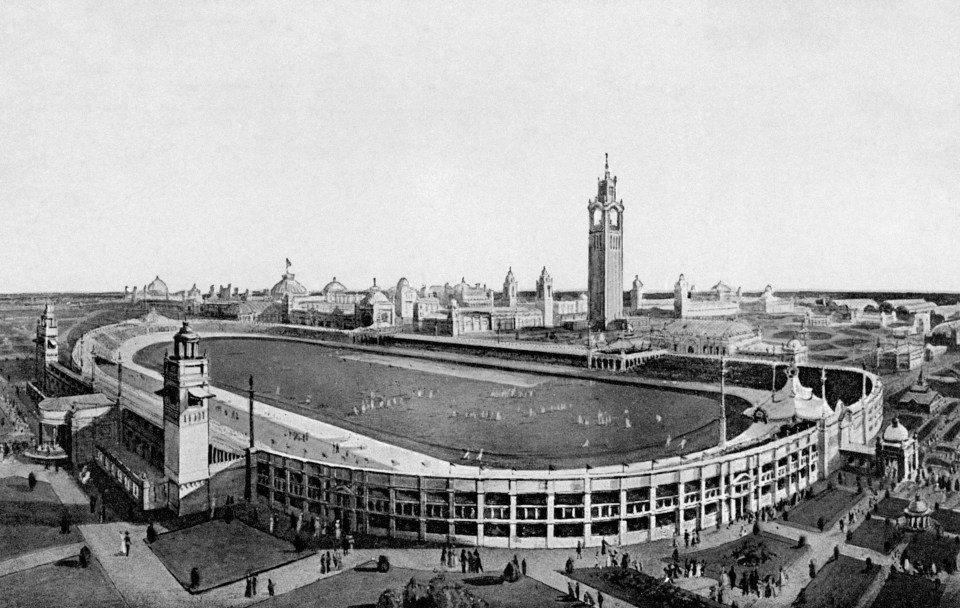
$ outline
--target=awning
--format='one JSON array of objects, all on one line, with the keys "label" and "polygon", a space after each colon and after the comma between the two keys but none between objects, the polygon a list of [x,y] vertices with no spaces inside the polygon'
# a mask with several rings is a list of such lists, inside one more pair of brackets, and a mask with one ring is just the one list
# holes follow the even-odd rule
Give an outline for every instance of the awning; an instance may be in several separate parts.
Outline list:
[{"label": "awning", "polygon": [[208,392],[205,388],[199,387],[192,388],[188,388],[188,392],[190,396],[196,399],[212,398],[216,395]]}]

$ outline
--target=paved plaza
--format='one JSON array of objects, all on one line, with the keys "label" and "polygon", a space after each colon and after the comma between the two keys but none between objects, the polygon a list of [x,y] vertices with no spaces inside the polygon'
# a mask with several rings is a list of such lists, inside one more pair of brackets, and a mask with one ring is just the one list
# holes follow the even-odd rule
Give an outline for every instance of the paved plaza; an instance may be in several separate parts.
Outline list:
[{"label": "paved plaza", "polygon": [[[257,597],[245,597],[244,572],[238,572],[236,581],[196,594],[190,594],[145,542],[146,526],[120,521],[80,525],[82,542],[37,550],[0,562],[0,584],[28,571],[75,557],[83,545],[89,547],[105,578],[126,605],[150,607],[179,606],[233,607],[250,605],[266,599],[266,580],[273,580],[279,595],[325,580],[321,589],[337,588],[337,577],[359,565],[386,554],[393,567],[423,572],[425,577],[435,571],[459,572],[459,565],[451,570],[439,565],[440,549],[357,549],[345,557],[342,570],[321,575],[321,553],[259,573],[260,589]],[[831,560],[835,546],[845,556],[889,568],[897,557],[897,552],[887,555],[862,547],[847,544],[837,525],[822,533],[798,528],[778,521],[762,523],[764,531],[796,543],[803,534],[809,548],[804,557],[789,567],[787,583],[777,597],[758,597],[734,591],[726,598],[742,607],[788,607],[809,581],[809,560],[813,560],[819,569]],[[575,556],[575,551],[557,549],[535,550],[480,549],[486,572],[499,573],[514,555],[527,562],[528,576],[562,594],[566,592],[568,579],[561,573],[566,559]],[[48,471],[9,459],[0,463],[0,477],[25,476],[32,471],[40,481],[48,482],[64,504],[88,504],[88,497],[67,473]],[[615,547],[616,551],[629,553],[631,560],[640,560],[644,572],[653,575],[662,574],[665,563],[674,550],[674,540],[663,540],[639,545]],[[676,540],[681,559],[739,539],[744,534],[751,534],[750,526],[737,524],[703,532],[699,547],[685,548],[682,537]],[[959,576],[945,577],[946,588],[942,605],[946,606],[960,596]],[[679,586],[706,594],[716,580],[677,579]],[[594,567],[596,549],[588,549],[576,563],[577,569]],[[119,540],[123,532],[129,532],[133,541],[129,557],[121,554]],[[362,574],[366,584],[386,588],[375,573]],[[628,605],[608,596],[604,605],[614,607]],[[298,601],[282,605],[300,605]]]}]

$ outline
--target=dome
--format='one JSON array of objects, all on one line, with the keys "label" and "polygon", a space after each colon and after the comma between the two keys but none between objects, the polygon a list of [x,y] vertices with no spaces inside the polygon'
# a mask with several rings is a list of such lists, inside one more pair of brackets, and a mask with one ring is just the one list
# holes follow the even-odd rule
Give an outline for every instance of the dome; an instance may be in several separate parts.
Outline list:
[{"label": "dome", "polygon": [[336,277],[333,277],[332,281],[326,284],[322,290],[323,293],[326,294],[330,292],[344,292],[348,289],[341,283],[337,281]]},{"label": "dome", "polygon": [[785,348],[789,350],[797,350],[801,349],[803,345],[798,339],[795,338],[790,340],[786,343]]},{"label": "dome", "polygon": [[920,516],[929,514],[930,510],[931,510],[928,504],[921,498],[919,494],[916,494],[914,499],[904,511],[905,514],[913,516]]},{"label": "dome", "polygon": [[183,321],[182,327],[175,336],[175,341],[194,342],[198,342],[200,338],[198,334],[190,327],[188,321]]},{"label": "dome", "polygon": [[270,291],[271,296],[278,297],[289,295],[304,295],[308,293],[306,288],[297,281],[296,282],[294,273],[285,273],[280,281],[273,286]]},{"label": "dome", "polygon": [[381,291],[377,290],[370,293],[362,300],[362,304],[367,305],[371,305],[379,303],[389,303],[388,299]]},{"label": "dome", "polygon": [[410,287],[409,282],[404,276],[403,278],[402,278],[398,281],[396,289],[398,292]]},{"label": "dome", "polygon": [[155,279],[148,284],[145,289],[146,292],[152,294],[161,294],[166,295],[168,292],[168,287],[165,282],[160,279],[157,275]]},{"label": "dome", "polygon": [[909,433],[905,426],[899,423],[899,420],[895,417],[884,432],[882,437],[884,442],[899,443],[906,442],[909,438]]}]

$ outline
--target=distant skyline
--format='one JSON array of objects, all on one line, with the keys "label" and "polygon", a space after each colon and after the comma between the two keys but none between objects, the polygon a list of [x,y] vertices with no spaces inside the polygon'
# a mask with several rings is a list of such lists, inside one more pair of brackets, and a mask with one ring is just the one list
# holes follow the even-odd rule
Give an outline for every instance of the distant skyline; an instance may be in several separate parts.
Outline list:
[{"label": "distant skyline", "polygon": [[316,291],[335,276],[351,289],[395,285],[403,275],[415,286],[465,280],[499,290],[510,265],[526,291],[545,265],[559,290],[587,287],[587,200],[595,195],[606,152],[624,204],[624,287],[638,274],[648,292],[670,291],[680,273],[700,289],[720,281],[754,292],[769,284],[778,290],[960,291],[960,6],[955,2],[709,2],[337,3],[83,3],[12,0],[0,4],[0,292],[115,291],[162,277],[172,290],[231,283],[241,289],[266,289],[280,279],[288,257],[299,281]]}]

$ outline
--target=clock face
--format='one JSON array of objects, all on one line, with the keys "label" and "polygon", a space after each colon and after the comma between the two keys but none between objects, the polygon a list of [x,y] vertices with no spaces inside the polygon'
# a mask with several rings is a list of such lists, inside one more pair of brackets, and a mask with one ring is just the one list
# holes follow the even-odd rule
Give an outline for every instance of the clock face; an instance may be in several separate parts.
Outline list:
[{"label": "clock face", "polygon": [[610,222],[611,226],[615,227],[618,226],[619,215],[617,211],[615,209],[610,211]]},{"label": "clock face", "polygon": [[593,223],[594,225],[598,225],[601,223],[602,219],[602,211],[599,209],[595,209],[593,212]]}]

